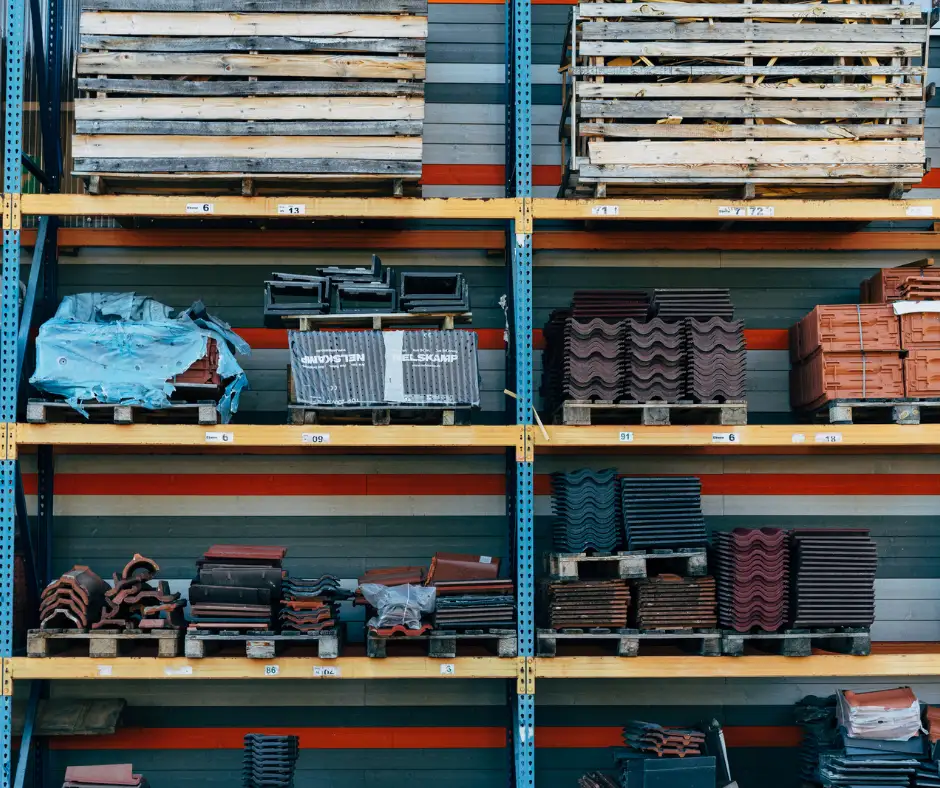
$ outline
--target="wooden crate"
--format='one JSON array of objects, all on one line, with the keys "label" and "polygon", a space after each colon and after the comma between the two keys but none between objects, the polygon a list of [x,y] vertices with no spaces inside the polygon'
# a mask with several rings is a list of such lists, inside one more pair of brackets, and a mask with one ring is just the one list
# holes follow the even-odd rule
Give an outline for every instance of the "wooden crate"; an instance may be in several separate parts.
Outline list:
[{"label": "wooden crate", "polygon": [[332,191],[339,194],[401,194],[416,190],[421,169],[428,0],[82,0],[75,111],[76,127],[72,141],[74,174],[84,178],[92,192],[277,194]]},{"label": "wooden crate", "polygon": [[928,22],[919,5],[884,2],[810,4],[742,1],[734,3],[654,2],[583,2],[573,10],[561,61],[566,70],[561,134],[566,171],[561,190],[564,196],[602,197],[608,195],[813,196],[899,196],[923,177],[926,160],[924,132]]}]

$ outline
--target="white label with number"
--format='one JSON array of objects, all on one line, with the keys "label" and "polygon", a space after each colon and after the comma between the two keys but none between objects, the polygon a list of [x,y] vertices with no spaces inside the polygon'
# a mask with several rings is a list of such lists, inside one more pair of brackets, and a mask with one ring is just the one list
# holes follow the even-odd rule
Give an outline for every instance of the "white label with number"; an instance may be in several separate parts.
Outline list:
[{"label": "white label with number", "polygon": [[99,677],[112,676],[113,674],[113,667],[110,665],[97,665],[97,674]]},{"label": "white label with number", "polygon": [[264,676],[268,677],[277,676],[279,673],[279,665],[264,665]]},{"label": "white label with number", "polygon": [[341,668],[337,666],[314,666],[313,672],[315,677],[341,677]]},{"label": "white label with number", "polygon": [[775,217],[775,208],[772,206],[753,206],[747,208],[747,217]]},{"label": "white label with number", "polygon": [[450,676],[455,675],[456,672],[454,663],[446,663],[440,665],[440,675]]},{"label": "white label with number", "polygon": [[277,211],[278,215],[305,215],[306,212],[305,208],[306,208],[305,204],[277,204]]},{"label": "white label with number", "polygon": [[791,441],[793,443],[803,443],[807,440],[805,434],[801,433],[792,434]]},{"label": "white label with number", "polygon": [[186,214],[214,214],[214,203],[186,203]]},{"label": "white label with number", "polygon": [[718,217],[743,217],[746,215],[744,207],[726,206],[719,206],[718,211]]},{"label": "white label with number", "polygon": [[739,443],[741,442],[741,438],[740,434],[733,432],[728,433],[712,433],[712,444],[728,444]]},{"label": "white label with number", "polygon": [[182,666],[177,668],[173,667],[168,667],[164,668],[164,676],[186,676],[193,675],[193,668],[190,666]]},{"label": "white label with number", "polygon": [[718,206],[718,217],[735,218],[748,218],[775,217],[775,207],[771,206]]},{"label": "white label with number", "polygon": [[634,433],[627,431],[620,431],[619,434],[619,442],[634,442]]},{"label": "white label with number", "polygon": [[326,444],[330,443],[330,433],[306,433],[302,433],[302,444]]},{"label": "white label with number", "polygon": [[615,205],[598,205],[591,208],[591,214],[594,216],[619,216],[619,206]]},{"label": "white label with number", "polygon": [[933,208],[930,206],[910,206],[906,208],[906,215],[914,217],[929,217],[933,216]]},{"label": "white label with number", "polygon": [[229,444],[234,443],[234,433],[228,432],[207,431],[205,434],[205,443],[220,443]]},{"label": "white label with number", "polygon": [[842,433],[817,433],[815,437],[815,443],[841,443],[843,439]]}]

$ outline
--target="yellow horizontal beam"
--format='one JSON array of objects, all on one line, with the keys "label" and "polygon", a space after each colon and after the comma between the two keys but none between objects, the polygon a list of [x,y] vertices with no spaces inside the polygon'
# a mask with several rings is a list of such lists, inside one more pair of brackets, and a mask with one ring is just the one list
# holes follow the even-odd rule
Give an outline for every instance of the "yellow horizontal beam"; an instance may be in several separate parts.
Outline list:
[{"label": "yellow horizontal beam", "polygon": [[23,215],[79,216],[220,217],[273,217],[302,219],[319,218],[352,219],[356,218],[461,219],[512,219],[522,216],[522,200],[513,198],[483,199],[459,198],[317,198],[297,196],[273,197],[113,195],[60,194],[23,194],[21,208]]},{"label": "yellow horizontal beam", "polygon": [[15,426],[17,445],[38,445],[102,447],[139,446],[164,447],[196,447],[237,451],[244,448],[290,448],[314,451],[335,447],[352,448],[432,448],[516,447],[521,441],[522,427],[502,426],[417,426],[413,425],[355,426],[222,425],[212,426],[157,424],[116,425],[112,424],[35,424],[21,423]]},{"label": "yellow horizontal beam", "polygon": [[801,677],[903,677],[940,675],[940,653],[934,654],[875,654],[865,657],[829,654],[806,657],[790,657],[765,655],[736,657],[654,656],[629,658],[609,657],[570,657],[536,658],[536,679],[587,678],[778,678]]},{"label": "yellow horizontal beam", "polygon": [[[198,659],[145,657],[104,659],[81,657],[62,657],[40,658],[16,657],[5,661],[13,680],[44,679],[318,679],[473,678],[517,679],[519,659],[491,657],[461,657],[449,659],[436,659],[421,657],[394,657],[383,659],[363,657],[349,657],[330,660],[300,657],[275,658],[270,660],[239,658],[212,658]],[[318,675],[314,668],[330,668],[333,675]]]},{"label": "yellow horizontal beam", "polygon": [[822,452],[843,449],[873,448],[882,449],[922,447],[940,452],[940,425],[882,425],[764,425],[730,426],[705,425],[683,426],[546,426],[544,432],[538,428],[533,431],[537,451],[588,448],[619,448],[628,450],[650,448],[701,449],[705,448],[726,451],[745,451],[755,448],[789,451],[817,450]]},{"label": "yellow horizontal beam", "polygon": [[[940,217],[940,200],[835,199],[823,200],[788,198],[739,201],[724,199],[636,199],[570,200],[535,198],[530,201],[532,217],[536,220],[583,219],[670,220],[831,221],[922,220]],[[28,212],[24,195],[24,214]]]}]

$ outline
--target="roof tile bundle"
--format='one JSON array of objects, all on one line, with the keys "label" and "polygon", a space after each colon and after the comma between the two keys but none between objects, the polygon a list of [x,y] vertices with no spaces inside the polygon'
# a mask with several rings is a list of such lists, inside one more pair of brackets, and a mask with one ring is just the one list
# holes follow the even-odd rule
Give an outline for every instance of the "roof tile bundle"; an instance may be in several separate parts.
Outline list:
[{"label": "roof tile bundle", "polygon": [[716,603],[716,585],[713,577],[682,577],[671,574],[664,574],[634,582],[637,597],[636,616],[637,627],[642,630],[671,630],[701,628],[713,628],[717,626]]},{"label": "roof tile bundle", "polygon": [[102,579],[87,566],[77,565],[48,585],[41,595],[39,615],[41,629],[87,629],[100,619],[108,586]]},{"label": "roof tile bundle", "polygon": [[243,761],[243,788],[293,788],[295,767],[299,752],[299,738],[294,735],[274,735],[250,733],[244,736]]},{"label": "roof tile bundle", "polygon": [[705,733],[696,729],[666,728],[654,723],[631,721],[624,726],[622,735],[624,743],[629,747],[640,752],[650,753],[660,756],[684,757],[702,755],[705,744]]},{"label": "roof tile bundle", "polygon": [[859,692],[841,690],[837,695],[837,718],[847,737],[859,739],[892,740],[908,740],[919,735],[921,727],[921,711],[919,701],[909,686],[894,689]]},{"label": "roof tile bundle", "polygon": [[685,395],[686,359],[686,337],[683,322],[669,323],[659,318],[645,322],[631,320],[627,322],[626,335],[627,368],[624,394],[628,399],[640,402],[662,401],[670,403],[678,401]]},{"label": "roof tile bundle", "polygon": [[860,302],[873,304],[890,303],[901,300],[901,284],[910,278],[930,273],[933,269],[929,266],[907,265],[893,268],[881,269],[870,278],[862,282],[860,289]]},{"label": "roof tile bundle", "polygon": [[584,469],[568,473],[555,473],[551,475],[553,495],[552,504],[555,517],[554,526],[554,548],[558,551],[572,553],[591,551],[602,553],[612,553],[620,546],[621,516],[619,488],[616,471],[611,469],[598,471]]},{"label": "roof tile bundle", "polygon": [[918,760],[912,756],[888,757],[887,753],[875,752],[867,756],[852,756],[843,751],[828,751],[820,753],[819,772],[822,784],[828,788],[850,788],[875,785],[879,788],[894,786],[905,788],[910,785],[911,779],[917,770]]},{"label": "roof tile bundle", "polygon": [[696,401],[732,400],[746,398],[747,368],[743,321],[727,321],[716,317],[706,320],[689,319],[685,322],[687,333],[687,368],[686,395]]},{"label": "roof tile bundle", "polygon": [[430,313],[456,313],[470,311],[469,286],[462,273],[442,271],[426,272],[402,272],[399,276],[399,286],[398,305],[401,310],[415,314]]},{"label": "roof tile bundle", "polygon": [[279,621],[282,631],[316,632],[335,629],[339,623],[339,601],[348,598],[352,595],[341,589],[339,578],[332,575],[324,575],[318,578],[305,579],[287,576],[283,579],[281,607]]},{"label": "roof tile bundle", "polygon": [[701,480],[697,477],[626,477],[621,480],[621,504],[627,549],[634,550],[653,548],[686,547],[704,546],[707,542],[707,537],[701,503]]},{"label": "roof tile bundle", "polygon": [[899,285],[901,300],[919,301],[924,300],[937,300],[940,296],[940,275],[923,273],[919,275],[907,278]]},{"label": "roof tile bundle", "polygon": [[686,288],[674,289],[654,289],[650,307],[650,316],[669,322],[680,321],[686,318],[707,319],[717,317],[730,321],[735,316],[729,290],[724,288]]},{"label": "roof tile bundle", "polygon": [[65,773],[65,778],[62,788],[148,788],[148,782],[141,774],[133,774],[133,764],[103,764],[84,766],[67,766]]},{"label": "roof tile bundle", "polygon": [[544,600],[542,608],[547,614],[547,625],[553,629],[625,628],[631,599],[628,583],[620,579],[609,580],[553,581],[544,583],[542,589]]},{"label": "roof tile bundle", "polygon": [[874,622],[874,584],[877,561],[876,546],[866,529],[798,529],[791,532],[791,611],[794,627],[869,627]]},{"label": "roof tile bundle", "polygon": [[608,323],[598,318],[583,322],[570,317],[566,322],[564,340],[563,396],[567,400],[602,400],[613,401],[619,399],[622,393],[624,378],[624,323]]},{"label": "roof tile bundle", "polygon": [[136,553],[119,575],[114,573],[112,587],[106,594],[101,619],[93,625],[93,629],[115,628],[120,629],[177,629],[184,625],[183,611],[186,601],[181,599],[181,593],[171,593],[167,581],[159,581],[155,589],[149,582],[159,569],[155,562]]},{"label": "roof tile bundle", "polygon": [[645,291],[625,290],[583,290],[574,292],[571,305],[571,315],[578,320],[588,320],[599,318],[608,321],[619,321],[627,319],[645,320],[649,312],[650,297]]},{"label": "roof tile bundle", "polygon": [[788,617],[789,573],[789,548],[787,532],[781,529],[752,529],[741,528],[728,532],[715,533],[713,541],[715,568],[718,584],[719,621],[721,626],[744,633],[756,628],[769,632],[777,631],[786,625]]},{"label": "roof tile bundle", "polygon": [[433,624],[436,629],[466,629],[492,627],[497,628],[506,628],[515,626],[515,608],[514,585],[511,580],[467,580],[439,581],[434,583],[436,590],[435,610]]},{"label": "roof tile bundle", "polygon": [[283,580],[282,562],[287,548],[272,546],[231,545],[213,545],[197,562],[197,576],[189,590],[191,619],[189,630],[210,630],[273,631],[275,612],[281,599]]}]

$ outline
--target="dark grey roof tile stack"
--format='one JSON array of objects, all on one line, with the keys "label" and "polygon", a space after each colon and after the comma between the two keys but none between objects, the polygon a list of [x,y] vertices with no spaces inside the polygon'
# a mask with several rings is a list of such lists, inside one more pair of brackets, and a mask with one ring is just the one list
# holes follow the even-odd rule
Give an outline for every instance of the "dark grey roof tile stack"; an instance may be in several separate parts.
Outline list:
[{"label": "dark grey roof tile stack", "polygon": [[704,401],[745,399],[747,391],[747,363],[743,321],[729,321],[716,317],[706,320],[699,320],[691,318],[686,321],[688,356],[686,387],[687,395],[694,400]]}]

